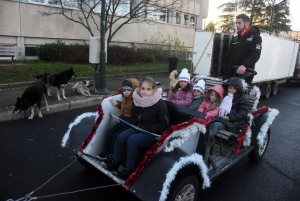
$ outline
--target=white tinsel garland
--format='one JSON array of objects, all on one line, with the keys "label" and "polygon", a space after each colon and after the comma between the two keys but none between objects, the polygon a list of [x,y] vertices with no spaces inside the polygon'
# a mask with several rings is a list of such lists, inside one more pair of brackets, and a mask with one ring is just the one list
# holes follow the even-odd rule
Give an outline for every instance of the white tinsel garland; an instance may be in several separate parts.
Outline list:
[{"label": "white tinsel garland", "polygon": [[73,127],[80,123],[82,119],[93,116],[95,117],[95,121],[96,121],[98,116],[98,112],[93,113],[91,112],[87,112],[89,113],[84,113],[79,116],[70,124],[69,123],[69,128],[67,132],[65,134],[62,140],[62,144],[61,142],[62,147],[66,147],[65,146],[69,137],[70,132]]},{"label": "white tinsel garland", "polygon": [[207,174],[208,169],[203,160],[203,158],[200,154],[194,153],[194,154],[180,158],[178,162],[176,162],[166,175],[166,179],[163,185],[163,188],[160,196],[159,201],[164,201],[166,200],[169,193],[170,188],[172,181],[174,181],[175,178],[179,170],[190,164],[194,164],[198,166],[200,170],[199,174],[201,174],[203,179],[202,189],[203,188],[204,189],[208,187],[210,187],[210,180]]},{"label": "white tinsel garland", "polygon": [[[205,125],[203,125],[199,123],[195,123],[182,130],[178,131],[181,134],[178,136],[176,136],[176,138],[170,141],[166,146],[164,150],[166,152],[170,152],[174,150],[175,148],[179,147],[193,135],[197,133],[199,131],[203,133],[206,133],[206,129]],[[175,132],[177,132],[176,130]]]},{"label": "white tinsel garland", "polygon": [[243,87],[243,91],[246,92],[248,91],[248,83],[243,79],[241,79]]},{"label": "white tinsel garland", "polygon": [[269,108],[269,114],[267,118],[265,123],[261,126],[260,131],[257,136],[258,144],[258,145],[262,146],[264,141],[264,139],[270,126],[275,118],[279,113],[280,112],[276,109],[273,109]]},{"label": "white tinsel garland", "polygon": [[244,138],[243,145],[245,146],[249,146],[251,142],[252,132],[251,128],[253,120],[253,116],[252,114],[248,114],[249,119],[250,127],[246,133],[245,140]]},{"label": "white tinsel garland", "polygon": [[256,99],[253,106],[252,111],[256,110],[257,109],[257,105],[258,105],[261,94],[259,87],[255,86],[251,89],[251,90],[249,94],[249,95],[254,96],[256,96]]}]

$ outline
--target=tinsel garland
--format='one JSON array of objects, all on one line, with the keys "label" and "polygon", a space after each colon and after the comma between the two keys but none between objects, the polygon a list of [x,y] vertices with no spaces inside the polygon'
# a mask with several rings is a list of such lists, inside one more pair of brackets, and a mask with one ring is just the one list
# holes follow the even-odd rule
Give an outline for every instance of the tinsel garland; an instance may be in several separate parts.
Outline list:
[{"label": "tinsel garland", "polygon": [[151,160],[153,156],[157,153],[159,147],[163,145],[166,139],[175,131],[181,130],[186,128],[191,125],[195,123],[195,122],[206,125],[210,122],[210,119],[206,120],[197,118],[192,118],[192,119],[186,122],[180,123],[182,124],[173,125],[162,134],[159,140],[145,155],[143,159],[139,164],[134,173],[129,176],[125,183],[125,188],[128,190],[133,183],[141,174],[144,170],[145,168]]},{"label": "tinsel garland", "polygon": [[240,150],[245,137],[247,132],[248,131],[250,127],[250,123],[249,122],[246,126],[242,131],[242,132],[237,139],[237,144],[235,148],[234,153],[235,154],[239,153]]},{"label": "tinsel garland", "polygon": [[274,109],[268,108],[269,115],[268,116],[264,124],[260,127],[260,131],[257,136],[258,145],[261,146],[262,146],[266,135],[267,135],[267,131],[268,131],[270,126],[273,122],[273,121],[275,118],[279,113],[280,112],[276,109]]},{"label": "tinsel garland", "polygon": [[94,125],[91,131],[86,138],[83,143],[80,147],[79,150],[82,151],[84,150],[91,140],[95,134],[98,127],[102,120],[104,115],[103,111],[102,106],[100,103],[99,105],[97,105],[98,110],[98,114],[99,116]]},{"label": "tinsel garland", "polygon": [[202,133],[206,133],[206,126],[202,124],[195,122],[195,123],[182,130],[178,131],[180,132],[178,136],[177,136],[173,139],[169,141],[167,145],[165,146],[164,151],[167,152],[172,152],[175,148],[179,147],[187,141],[191,136],[196,134],[199,130],[201,134]]},{"label": "tinsel garland", "polygon": [[[251,118],[250,121],[242,131],[242,132],[237,139],[237,144],[235,148],[234,153],[235,154],[239,153],[240,150],[243,143],[245,139],[246,135],[250,135],[251,129],[250,131],[251,123],[250,124],[251,120]],[[264,113],[268,111],[269,109],[268,107],[264,106],[262,107],[257,110],[252,112],[252,115],[255,116],[255,115]],[[249,136],[246,137],[249,138]]]},{"label": "tinsel garland", "polygon": [[252,112],[253,111],[257,109],[257,106],[259,102],[261,94],[259,87],[255,86],[251,89],[251,90],[249,94],[249,95],[254,96],[256,96],[256,99],[252,108]]},{"label": "tinsel garland", "polygon": [[[240,152],[242,145],[243,141],[245,146],[250,145],[251,137],[252,132],[251,131],[250,126],[251,128],[251,122],[253,117],[251,117],[249,122],[245,127],[242,132],[237,139],[237,144],[234,150],[234,154],[236,154]],[[269,111],[269,108],[265,106],[263,106],[257,110],[252,112],[252,116],[253,116],[264,113]],[[246,143],[245,141],[245,136],[247,141]]]},{"label": "tinsel garland", "polygon": [[258,114],[264,113],[268,111],[270,109],[266,106],[264,106],[262,107],[257,110],[252,112],[252,115],[255,116]]},{"label": "tinsel garland", "polygon": [[[97,104],[98,112],[98,114],[99,116],[94,125],[91,131],[88,135],[79,149],[81,151],[83,151],[89,143],[95,134],[98,127],[102,120],[104,115],[102,107],[102,106],[101,102],[98,106]],[[122,88],[119,88],[117,92],[112,95],[112,96],[117,95],[122,93]],[[108,96],[103,96],[102,99],[102,101],[106,98],[110,97]]]},{"label": "tinsel garland", "polygon": [[95,117],[95,123],[96,121],[98,117],[98,116],[97,112],[91,113],[93,112],[87,112],[89,113],[84,113],[79,116],[70,124],[69,123],[69,128],[67,132],[65,134],[62,141],[61,146],[64,147],[65,147],[69,138],[70,133],[73,127],[77,125],[81,122],[82,119],[93,116]]},{"label": "tinsel garland", "polygon": [[207,173],[208,173],[208,169],[203,160],[203,158],[200,154],[194,153],[193,154],[186,156],[181,157],[178,161],[176,161],[172,167],[168,172],[166,175],[166,178],[163,184],[163,187],[160,196],[159,201],[165,201],[167,198],[171,185],[179,171],[186,166],[190,164],[193,164],[199,167],[199,175],[202,175],[203,180],[202,189],[204,189],[208,187],[210,187],[210,180]]}]

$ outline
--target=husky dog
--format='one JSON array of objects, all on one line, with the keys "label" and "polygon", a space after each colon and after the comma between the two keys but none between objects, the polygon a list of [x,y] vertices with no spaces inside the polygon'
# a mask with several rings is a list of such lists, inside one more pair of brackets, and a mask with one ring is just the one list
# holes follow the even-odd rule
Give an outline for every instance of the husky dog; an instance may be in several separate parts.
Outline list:
[{"label": "husky dog", "polygon": [[82,81],[75,83],[73,87],[72,88],[73,91],[81,94],[85,96],[91,96],[90,91],[90,87],[91,87],[94,85],[89,82],[91,81],[86,80],[82,80]]},{"label": "husky dog", "polygon": [[31,114],[28,118],[28,119],[32,119],[34,115],[34,110],[33,106],[35,103],[38,107],[38,113],[39,117],[43,117],[41,113],[41,101],[42,97],[44,97],[46,106],[46,111],[49,111],[48,103],[45,95],[47,91],[47,88],[45,84],[41,81],[35,81],[30,86],[26,88],[21,97],[22,98],[17,97],[17,101],[15,105],[15,110],[14,108],[13,113],[21,114],[22,112],[27,110],[30,106],[31,108]]},{"label": "husky dog", "polygon": [[177,70],[173,70],[170,74],[169,76],[170,82],[170,91],[175,87],[178,82],[178,71]]},{"label": "husky dog", "polygon": [[35,76],[35,80],[39,79],[45,83],[46,85],[47,83],[47,88],[48,96],[51,96],[50,91],[50,86],[53,86],[57,88],[57,96],[58,100],[61,100],[60,95],[60,91],[62,91],[62,95],[63,99],[67,99],[65,96],[65,89],[69,80],[74,77],[75,77],[75,74],[72,67],[68,70],[63,71],[60,73],[46,73]]}]

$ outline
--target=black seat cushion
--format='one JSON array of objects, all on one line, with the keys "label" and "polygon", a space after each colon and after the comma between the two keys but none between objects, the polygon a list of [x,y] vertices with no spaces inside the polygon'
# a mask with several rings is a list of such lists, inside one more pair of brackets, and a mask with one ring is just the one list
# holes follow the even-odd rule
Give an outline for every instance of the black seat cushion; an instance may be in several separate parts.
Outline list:
[{"label": "black seat cushion", "polygon": [[187,107],[172,103],[172,102],[165,101],[167,105],[169,112],[170,119],[171,121],[171,125],[174,125],[185,122],[195,117],[203,119],[205,119],[206,114],[203,113],[193,109]]}]

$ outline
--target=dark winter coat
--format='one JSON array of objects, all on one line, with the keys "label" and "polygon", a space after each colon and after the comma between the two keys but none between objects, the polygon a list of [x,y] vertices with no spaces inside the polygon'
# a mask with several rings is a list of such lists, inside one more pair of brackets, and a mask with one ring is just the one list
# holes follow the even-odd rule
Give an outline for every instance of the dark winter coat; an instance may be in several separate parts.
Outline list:
[{"label": "dark winter coat", "polygon": [[143,129],[156,134],[162,134],[163,132],[169,128],[170,124],[168,109],[166,104],[162,99],[153,105],[149,107],[140,107],[133,105],[132,112],[132,123],[137,126]]},{"label": "dark winter coat", "polygon": [[225,87],[230,86],[234,86],[238,89],[237,93],[234,97],[232,104],[231,110],[229,114],[226,116],[229,116],[229,120],[227,120],[221,117],[214,118],[211,122],[219,122],[223,123],[226,127],[228,131],[236,133],[240,133],[247,122],[248,120],[248,116],[247,116],[249,112],[248,99],[244,96],[242,92],[243,86],[240,78],[236,77],[232,77],[228,79],[228,80],[223,86]]},{"label": "dark winter coat", "polygon": [[[255,69],[255,63],[259,60],[261,53],[262,45],[261,47],[262,40],[259,29],[253,25],[251,29],[243,39],[241,35],[237,35],[231,40],[230,47],[227,53],[226,60],[225,58],[224,73],[223,80],[225,80],[235,75],[235,71],[231,69],[233,65],[234,66],[239,65],[237,66],[243,65],[247,68]],[[250,84],[254,76],[245,79]]]},{"label": "dark winter coat", "polygon": [[196,98],[196,95],[193,99],[193,101],[189,107],[190,108],[196,110],[198,109],[200,105],[203,101],[204,99],[204,95],[200,95],[202,96],[197,96]]}]

